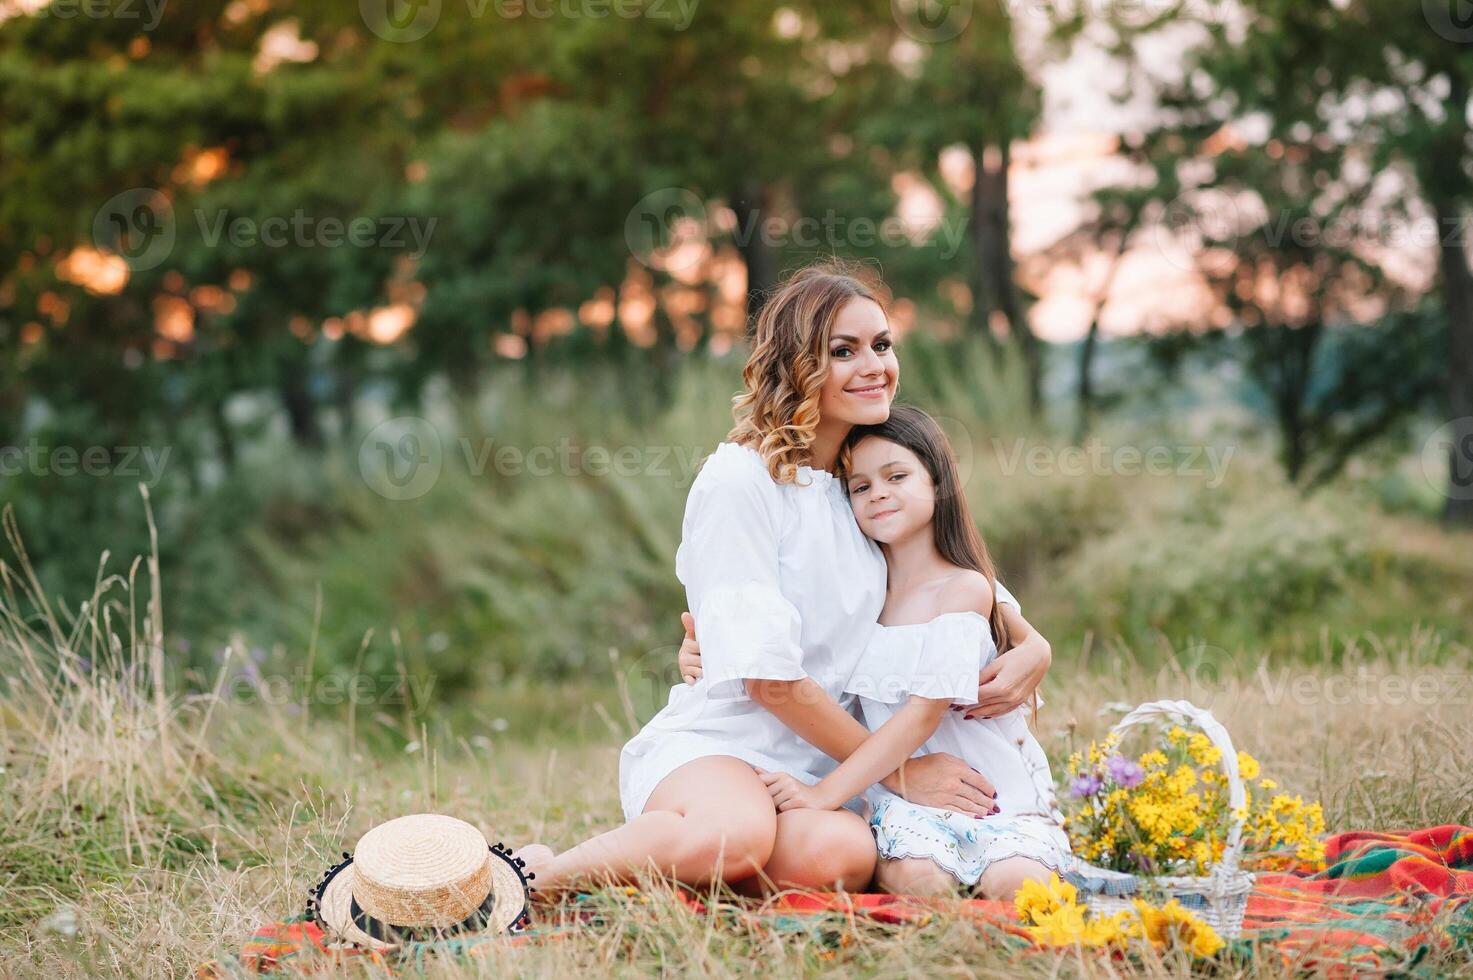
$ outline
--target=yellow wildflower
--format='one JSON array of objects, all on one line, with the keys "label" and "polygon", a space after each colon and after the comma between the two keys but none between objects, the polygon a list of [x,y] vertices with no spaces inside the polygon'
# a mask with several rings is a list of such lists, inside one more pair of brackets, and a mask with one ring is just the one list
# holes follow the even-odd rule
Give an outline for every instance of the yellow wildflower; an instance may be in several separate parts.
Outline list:
[{"label": "yellow wildflower", "polygon": [[1048,882],[1031,879],[1025,881],[1015,894],[1015,910],[1024,922],[1039,924],[1046,917],[1065,907],[1077,904],[1077,889],[1071,884],[1062,881],[1057,873],[1051,873]]},{"label": "yellow wildflower", "polygon": [[1163,907],[1155,908],[1137,899],[1134,903],[1141,926],[1141,934],[1154,945],[1161,946],[1176,944],[1188,949],[1197,957],[1211,957],[1226,944],[1214,929],[1185,908],[1175,899],[1171,899]]}]

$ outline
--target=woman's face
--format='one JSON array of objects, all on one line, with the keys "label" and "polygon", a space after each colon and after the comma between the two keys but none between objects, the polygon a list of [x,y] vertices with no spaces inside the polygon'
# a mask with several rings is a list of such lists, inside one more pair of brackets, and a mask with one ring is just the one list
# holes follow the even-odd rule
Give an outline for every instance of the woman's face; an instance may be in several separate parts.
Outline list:
[{"label": "woman's face", "polygon": [[882,544],[895,542],[929,526],[935,511],[935,488],[929,473],[918,457],[910,450],[886,439],[872,436],[861,439],[852,449],[847,485],[852,509],[861,530],[868,537]]},{"label": "woman's face", "polygon": [[826,424],[843,423],[851,426],[880,423],[887,419],[898,382],[898,365],[888,322],[881,307],[870,299],[854,298],[839,311],[830,330],[829,343],[829,370],[820,393],[819,416]]}]

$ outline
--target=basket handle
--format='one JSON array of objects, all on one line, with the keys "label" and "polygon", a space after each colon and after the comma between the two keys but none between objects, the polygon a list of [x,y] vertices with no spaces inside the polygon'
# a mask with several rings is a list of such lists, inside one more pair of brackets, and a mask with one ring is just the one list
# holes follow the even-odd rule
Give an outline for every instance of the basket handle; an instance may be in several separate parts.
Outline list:
[{"label": "basket handle", "polygon": [[1155,717],[1186,718],[1201,728],[1221,753],[1221,763],[1227,777],[1229,789],[1230,821],[1227,841],[1219,867],[1230,874],[1238,869],[1243,823],[1243,819],[1236,814],[1244,805],[1246,796],[1239,772],[1236,750],[1226,729],[1209,711],[1185,700],[1161,700],[1141,704],[1124,716],[1112,729],[1112,734],[1118,734],[1135,725]]}]

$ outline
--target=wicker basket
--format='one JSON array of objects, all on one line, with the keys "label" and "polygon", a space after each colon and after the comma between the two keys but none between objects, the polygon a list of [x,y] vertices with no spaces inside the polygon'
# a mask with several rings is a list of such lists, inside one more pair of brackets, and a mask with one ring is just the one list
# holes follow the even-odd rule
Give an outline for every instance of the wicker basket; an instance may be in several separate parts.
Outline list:
[{"label": "wicker basket", "polygon": [[[1112,733],[1119,733],[1143,721],[1156,717],[1187,718],[1202,729],[1221,752],[1221,762],[1229,784],[1230,825],[1222,859],[1204,876],[1139,876],[1147,891],[1158,893],[1164,898],[1174,898],[1211,926],[1225,939],[1235,938],[1240,934],[1248,897],[1253,887],[1254,875],[1239,869],[1243,820],[1237,815],[1246,799],[1238,769],[1237,755],[1229,734],[1210,712],[1187,701],[1162,700],[1142,704],[1130,712],[1113,727]],[[1096,914],[1106,916],[1132,908],[1132,896],[1121,897],[1089,893],[1085,898],[1087,909]]]}]

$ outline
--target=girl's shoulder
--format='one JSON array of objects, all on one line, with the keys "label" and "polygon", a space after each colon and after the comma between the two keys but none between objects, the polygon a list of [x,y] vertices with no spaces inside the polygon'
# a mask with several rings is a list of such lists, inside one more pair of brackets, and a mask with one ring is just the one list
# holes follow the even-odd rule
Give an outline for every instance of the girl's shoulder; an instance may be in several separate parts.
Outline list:
[{"label": "girl's shoulder", "polygon": [[973,613],[985,618],[991,615],[995,599],[993,588],[986,575],[975,570],[958,568],[940,587],[937,598],[937,614],[958,613]]}]

